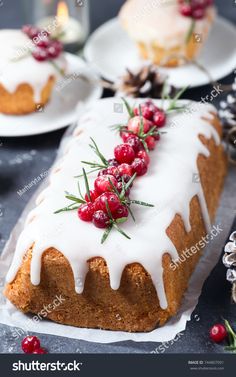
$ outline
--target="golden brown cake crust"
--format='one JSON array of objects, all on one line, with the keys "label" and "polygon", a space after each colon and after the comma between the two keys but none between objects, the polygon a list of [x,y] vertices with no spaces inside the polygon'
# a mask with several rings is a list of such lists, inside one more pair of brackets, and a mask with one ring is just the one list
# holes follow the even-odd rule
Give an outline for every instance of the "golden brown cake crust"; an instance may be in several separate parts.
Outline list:
[{"label": "golden brown cake crust", "polygon": [[[23,83],[18,86],[14,93],[9,93],[0,82],[0,113],[12,115],[21,115],[34,112],[36,111],[38,103],[35,103],[34,98],[34,92],[32,87],[27,83]],[[51,94],[55,81],[55,77],[50,77],[45,85],[42,90],[41,93],[40,105],[43,106],[49,101]]]},{"label": "golden brown cake crust", "polygon": [[[167,251],[163,257],[164,283],[168,304],[168,309],[164,310],[160,308],[159,301],[150,276],[141,265],[136,263],[126,266],[123,272],[120,288],[116,291],[110,288],[108,269],[104,260],[99,257],[94,258],[89,261],[89,271],[87,275],[83,294],[75,294],[74,279],[70,265],[63,255],[57,250],[50,248],[44,252],[42,259],[41,282],[39,286],[33,286],[30,281],[30,272],[31,250],[27,252],[22,265],[14,281],[6,287],[5,294],[14,305],[24,312],[40,313],[44,306],[52,303],[56,296],[61,296],[65,299],[57,308],[47,315],[47,318],[60,323],[81,327],[96,328],[134,332],[144,332],[152,330],[158,325],[163,325],[171,316],[175,315],[180,306],[183,295],[187,287],[189,278],[197,263],[201,254],[201,250],[194,254],[174,270],[171,266],[171,259]],[[198,165],[211,220],[214,218],[227,169],[226,157],[222,146],[217,146],[213,140],[207,140],[199,136],[211,153],[209,159],[199,154]],[[167,233],[181,256],[185,249],[195,245],[206,233],[200,206],[196,195],[190,202],[190,213],[191,231],[186,233],[181,216],[177,214],[168,228]],[[219,121],[215,117],[213,126],[221,133]]]}]

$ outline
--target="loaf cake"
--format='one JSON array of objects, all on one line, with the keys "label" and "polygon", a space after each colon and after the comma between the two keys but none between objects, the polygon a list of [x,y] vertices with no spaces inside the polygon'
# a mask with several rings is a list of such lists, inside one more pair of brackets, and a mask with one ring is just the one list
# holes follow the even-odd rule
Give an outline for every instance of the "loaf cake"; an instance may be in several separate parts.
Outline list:
[{"label": "loaf cake", "polygon": [[[0,30],[0,43],[1,47],[0,58],[0,112],[5,114],[14,115],[20,115],[34,112],[42,108],[47,103],[50,98],[52,90],[56,80],[61,78],[61,74],[66,68],[66,60],[62,53],[60,42],[50,40],[48,36],[46,36],[38,29],[28,26],[20,30]],[[32,38],[28,37],[31,31]]]},{"label": "loaf cake", "polygon": [[[216,212],[227,169],[226,157],[221,142],[221,125],[217,117],[215,108],[211,105],[182,101],[178,101],[178,110],[167,111],[169,101],[164,102],[165,123],[157,117],[155,121],[161,131],[155,139],[157,144],[149,154],[151,160],[147,173],[136,177],[130,194],[134,200],[141,200],[153,206],[144,206],[132,205],[132,211],[136,221],[130,216],[119,226],[129,239],[113,228],[104,243],[100,242],[105,230],[96,228],[92,222],[82,221],[78,216],[78,210],[57,212],[69,204],[64,192],[71,196],[78,192],[78,179],[81,192],[85,192],[84,178],[82,174],[82,166],[88,173],[89,167],[82,162],[95,161],[94,150],[88,146],[93,139],[107,158],[112,157],[115,145],[122,143],[119,133],[113,131],[111,125],[127,125],[129,117],[125,107],[118,98],[109,98],[96,101],[90,105],[80,117],[73,136],[64,147],[64,154],[51,171],[49,186],[38,196],[35,207],[29,214],[23,230],[18,240],[12,264],[8,273],[5,295],[17,308],[26,313],[39,313],[60,294],[65,300],[54,310],[47,314],[47,318],[58,323],[80,327],[127,331],[132,332],[146,332],[162,325],[178,311],[190,277],[202,253],[202,247],[198,247],[181,263],[181,256],[200,242],[210,229]],[[146,121],[145,117],[152,117],[152,110],[144,114],[143,105],[144,100],[138,99],[134,102],[129,98],[130,105],[129,109],[132,123],[134,115],[130,109],[135,105],[140,111],[139,117],[145,127]],[[90,186],[96,181],[98,171],[86,175]],[[162,101],[147,102],[149,110],[153,108],[157,109],[162,106]],[[121,136],[125,137],[122,127]],[[143,156],[148,152],[142,150]]]},{"label": "loaf cake", "polygon": [[169,1],[147,0],[127,0],[121,9],[119,16],[121,25],[131,38],[136,44],[142,58],[147,59],[158,65],[173,67],[191,61],[198,56],[206,40],[214,20],[216,12],[212,1],[204,0],[177,0]]}]

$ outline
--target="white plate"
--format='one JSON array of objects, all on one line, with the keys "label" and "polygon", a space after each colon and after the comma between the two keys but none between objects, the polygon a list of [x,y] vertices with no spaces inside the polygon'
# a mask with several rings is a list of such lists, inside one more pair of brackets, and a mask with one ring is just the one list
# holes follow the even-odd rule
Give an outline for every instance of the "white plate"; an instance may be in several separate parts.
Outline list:
[{"label": "white plate", "polygon": [[[132,69],[138,67],[143,61],[139,58],[138,51],[133,41],[129,39],[126,33],[120,26],[118,19],[112,19],[103,25],[94,32],[89,39],[85,47],[85,58],[103,77],[115,82],[125,71],[127,67]],[[200,56],[198,60],[209,72],[214,80],[218,80],[224,77],[230,73],[235,69],[236,59],[236,29],[231,23],[222,18],[218,17]],[[193,87],[204,85],[209,83],[209,77],[194,65],[191,64],[176,68],[163,69],[169,76],[169,82],[176,87],[183,87],[189,85]]]},{"label": "white plate", "polygon": [[88,102],[100,98],[102,94],[102,88],[95,83],[99,81],[97,76],[82,59],[77,56],[67,53],[66,56],[68,63],[68,74],[81,74],[92,80],[89,82],[78,78],[71,81],[64,81],[64,86],[61,90],[54,88],[50,102],[45,107],[42,112],[36,112],[31,114],[20,116],[13,116],[0,114],[0,136],[5,137],[26,136],[40,134],[56,130],[64,127],[76,121],[76,107],[79,101]]}]

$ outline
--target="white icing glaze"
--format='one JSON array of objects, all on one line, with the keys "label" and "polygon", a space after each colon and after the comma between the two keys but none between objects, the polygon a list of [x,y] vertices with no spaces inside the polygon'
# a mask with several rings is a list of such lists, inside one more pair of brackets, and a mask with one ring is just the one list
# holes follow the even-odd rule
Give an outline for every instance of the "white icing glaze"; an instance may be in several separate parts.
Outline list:
[{"label": "white icing glaze", "polygon": [[[209,157],[209,151],[199,139],[199,135],[203,135],[208,139],[213,137],[216,143],[220,143],[220,139],[218,134],[210,123],[201,117],[211,118],[210,112],[216,111],[211,105],[198,105],[198,111],[191,114],[178,113],[170,115],[166,129],[167,133],[163,135],[155,151],[151,152],[151,162],[149,171],[145,176],[137,178],[132,189],[132,198],[146,201],[155,205],[155,208],[132,206],[136,219],[135,224],[130,217],[122,227],[132,239],[128,240],[114,230],[102,246],[100,242],[103,231],[94,227],[92,223],[86,223],[78,219],[77,211],[53,214],[54,211],[67,205],[68,201],[64,197],[64,190],[77,194],[77,180],[73,177],[81,173],[81,159],[90,161],[96,159],[88,145],[92,136],[108,158],[112,157],[114,146],[122,142],[119,135],[111,131],[109,125],[127,122],[127,112],[120,114],[113,112],[114,101],[119,102],[117,98],[98,100],[88,108],[86,114],[81,116],[73,137],[68,143],[65,154],[56,165],[51,174],[49,186],[39,195],[35,209],[29,214],[25,227],[19,238],[13,261],[7,276],[9,282],[13,280],[22,262],[24,255],[28,248],[34,244],[31,265],[31,282],[35,285],[40,284],[41,259],[43,252],[50,247],[58,249],[68,260],[72,268],[75,280],[75,287],[78,294],[83,291],[84,280],[88,269],[88,259],[98,256],[105,258],[109,271],[111,288],[115,290],[119,288],[122,272],[126,265],[135,262],[140,263],[150,274],[158,295],[161,307],[166,309],[167,303],[162,276],[162,257],[165,252],[169,253],[173,259],[178,259],[178,254],[172,242],[166,234],[166,229],[171,223],[176,213],[180,214],[183,219],[187,231],[191,230],[189,218],[189,205],[192,198],[197,195],[199,199],[206,228],[210,226],[206,204],[201,184],[193,182],[193,174],[198,174],[197,159],[199,154]],[[89,175],[90,183],[94,182],[95,175]],[[85,192],[84,184],[82,177],[79,182]],[[160,105],[160,101],[155,102]]]},{"label": "white icing glaze", "polygon": [[[144,42],[148,45],[149,43],[156,42],[161,46],[165,48],[169,48],[183,44],[191,25],[191,18],[182,16],[178,9],[178,0],[127,0],[121,9],[119,16],[121,23],[131,37],[133,39],[139,42]],[[209,7],[207,10],[207,16],[202,19],[197,21],[194,30],[197,33],[202,33],[209,29],[209,20],[213,20],[216,12],[214,7]]]},{"label": "white icing glaze", "polygon": [[[9,93],[14,93],[18,86],[23,83],[29,84],[34,89],[34,99],[35,103],[40,103],[42,90],[51,76],[55,77],[57,80],[60,76],[58,70],[49,62],[38,62],[30,55],[22,58],[26,53],[27,49],[32,49],[31,41],[26,35],[19,30],[0,30],[0,44],[1,48],[0,55],[0,82],[6,89]],[[54,60],[58,67],[65,69],[66,67],[66,62],[63,53],[60,57]],[[17,61],[13,61],[15,57],[19,58]]]}]

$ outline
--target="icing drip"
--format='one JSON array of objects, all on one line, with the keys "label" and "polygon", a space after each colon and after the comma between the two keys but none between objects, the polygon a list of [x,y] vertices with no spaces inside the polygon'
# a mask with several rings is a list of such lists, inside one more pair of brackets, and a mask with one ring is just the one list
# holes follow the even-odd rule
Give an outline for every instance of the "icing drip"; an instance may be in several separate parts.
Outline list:
[{"label": "icing drip", "polygon": [[[0,37],[1,52],[0,57],[0,69],[1,73],[0,82],[9,93],[14,93],[19,85],[24,83],[28,84],[33,88],[34,94],[34,99],[35,103],[40,103],[42,90],[50,77],[54,77],[58,79],[61,77],[57,69],[48,61],[42,62],[36,61],[31,55],[27,56],[24,56],[31,40],[19,30],[0,30]],[[66,69],[66,61],[63,55],[53,61],[60,68]],[[18,61],[13,61],[14,57],[18,57]]]},{"label": "icing drip", "polygon": [[[126,265],[137,262],[141,264],[151,276],[159,298],[161,307],[165,310],[167,303],[163,282],[162,258],[164,253],[168,252],[172,259],[178,259],[178,254],[176,248],[166,234],[166,230],[177,213],[181,215],[187,232],[191,231],[189,205],[192,198],[197,194],[201,207],[203,217],[208,230],[210,225],[207,208],[201,184],[193,182],[193,174],[198,174],[197,161],[199,153],[209,158],[209,151],[200,140],[199,134],[208,139],[213,137],[216,143],[220,143],[219,135],[207,120],[212,118],[210,113],[215,111],[213,107],[209,105],[198,106],[198,111],[192,114],[176,113],[169,117],[166,129],[167,133],[163,135],[157,147],[151,154],[151,162],[149,170],[146,175],[136,179],[132,192],[132,198],[146,200],[156,206],[152,208],[146,208],[138,206],[133,206],[136,222],[130,218],[122,226],[132,239],[128,240],[115,231],[110,236],[102,246],[100,242],[103,230],[96,228],[90,223],[86,223],[78,219],[77,211],[63,213],[55,215],[54,211],[67,205],[67,201],[64,197],[64,190],[73,193],[77,193],[77,180],[73,177],[81,173],[81,160],[93,161],[95,156],[88,146],[91,135],[101,148],[105,156],[112,157],[114,146],[122,142],[119,135],[111,131],[109,125],[124,123],[128,120],[126,112],[120,114],[113,111],[114,99],[110,98],[97,101],[87,109],[86,114],[81,116],[73,137],[68,143],[65,156],[58,162],[51,175],[49,186],[38,196],[36,208],[29,214],[23,231],[18,241],[13,261],[7,276],[8,282],[12,281],[21,265],[24,255],[28,248],[33,245],[31,268],[31,282],[35,285],[40,284],[41,258],[43,252],[52,246],[61,252],[69,262],[72,268],[75,280],[75,289],[77,293],[82,293],[90,258],[99,256],[105,259],[109,270],[111,288],[115,290],[119,288],[122,272]],[[82,177],[80,181],[82,192],[86,192]],[[95,181],[95,175],[91,174],[88,178],[91,183]],[[153,101],[158,105],[160,101]]]}]

